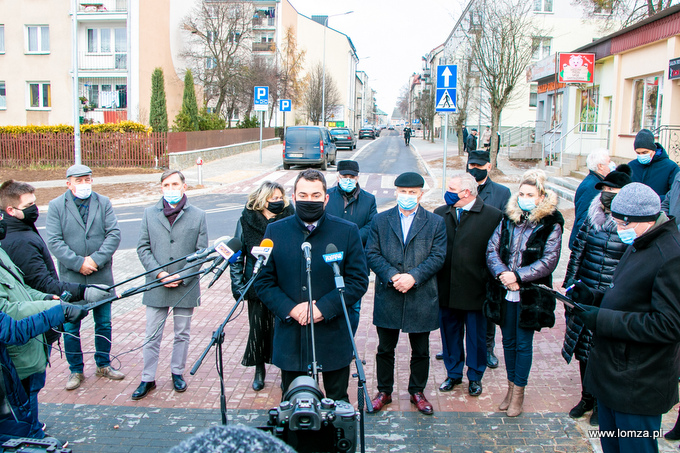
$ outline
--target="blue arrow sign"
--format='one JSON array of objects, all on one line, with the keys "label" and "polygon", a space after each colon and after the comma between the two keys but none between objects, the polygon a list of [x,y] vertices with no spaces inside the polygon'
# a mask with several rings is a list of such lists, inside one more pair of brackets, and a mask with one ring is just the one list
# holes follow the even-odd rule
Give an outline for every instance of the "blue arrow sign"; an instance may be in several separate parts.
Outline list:
[{"label": "blue arrow sign", "polygon": [[456,98],[457,76],[457,65],[443,65],[437,67],[437,80],[436,87],[435,110],[438,112],[456,112]]},{"label": "blue arrow sign", "polygon": [[254,110],[259,111],[266,111],[268,107],[269,101],[269,86],[255,86],[254,89]]},{"label": "blue arrow sign", "polygon": [[437,89],[457,88],[457,65],[443,65],[437,67]]},{"label": "blue arrow sign", "polygon": [[287,112],[292,110],[292,101],[289,99],[280,99],[279,102],[279,111],[282,112]]}]

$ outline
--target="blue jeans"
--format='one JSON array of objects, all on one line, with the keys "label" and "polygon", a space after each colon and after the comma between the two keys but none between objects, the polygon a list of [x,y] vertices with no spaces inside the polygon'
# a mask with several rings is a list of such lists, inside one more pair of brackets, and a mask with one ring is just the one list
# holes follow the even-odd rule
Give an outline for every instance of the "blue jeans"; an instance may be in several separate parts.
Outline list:
[{"label": "blue jeans", "polygon": [[637,415],[618,412],[613,410],[598,400],[599,427],[600,431],[616,431],[617,429],[629,431],[646,431],[650,433],[648,438],[627,436],[615,437],[601,437],[600,442],[604,453],[658,453],[658,440],[652,436],[655,431],[660,432],[662,415]]},{"label": "blue jeans", "polygon": [[[95,337],[94,341],[95,349],[94,359],[98,367],[106,367],[110,365],[110,359],[109,355],[111,348],[111,302],[97,307],[92,310],[92,314],[94,321],[94,329]],[[83,373],[84,366],[83,361],[83,356],[80,338],[80,322],[76,323],[64,323],[64,348],[71,373]]]},{"label": "blue jeans", "polygon": [[502,340],[508,381],[519,387],[526,387],[532,363],[534,331],[521,328],[519,326],[520,302],[506,302],[507,308],[504,321],[501,327],[503,338]]},{"label": "blue jeans", "polygon": [[46,381],[46,371],[35,373],[22,380],[22,385],[26,381],[25,390],[28,386],[28,393],[31,417],[31,423],[37,426],[41,426],[38,415],[39,411],[38,400],[38,394],[45,385]]}]

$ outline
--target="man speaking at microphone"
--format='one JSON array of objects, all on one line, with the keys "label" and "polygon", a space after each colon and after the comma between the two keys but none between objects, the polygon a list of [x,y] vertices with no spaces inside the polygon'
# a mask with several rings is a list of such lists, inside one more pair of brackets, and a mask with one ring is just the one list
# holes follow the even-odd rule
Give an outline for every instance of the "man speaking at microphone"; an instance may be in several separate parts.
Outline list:
[{"label": "man speaking at microphone", "polygon": [[[146,333],[143,351],[144,364],[141,383],[132,395],[132,400],[139,400],[147,396],[150,391],[156,387],[155,378],[164,325],[170,306],[173,312],[174,338],[170,367],[174,390],[182,393],[188,388],[183,376],[187,358],[190,336],[190,326],[193,309],[200,304],[200,287],[197,283],[198,276],[185,280],[171,281],[180,278],[179,272],[187,262],[182,260],[165,268],[157,273],[147,274],[147,283],[157,279],[168,282],[163,286],[145,292],[142,302],[146,307]],[[145,209],[142,221],[140,237],[137,249],[138,256],[145,270],[155,269],[166,263],[208,247],[208,238],[206,212],[189,204],[185,193],[187,188],[184,175],[178,170],[167,170],[161,175],[162,198],[153,206]]]},{"label": "man speaking at microphone", "polygon": [[[310,323],[314,322],[316,359],[321,368],[326,396],[331,399],[349,401],[347,392],[350,364],[353,358],[350,336],[334,277],[333,268],[323,260],[327,245],[333,243],[345,258],[338,263],[345,282],[345,304],[349,308],[363,296],[368,287],[368,270],[357,225],[324,213],[328,199],[324,175],[316,170],[308,169],[299,174],[294,185],[295,215],[270,224],[263,237],[272,239],[274,245],[271,256],[254,284],[258,295],[275,316],[273,363],[282,370],[282,385],[285,390],[296,377],[306,375],[313,360]],[[301,247],[304,242],[311,244],[311,268],[313,321],[309,318],[306,260]]]}]

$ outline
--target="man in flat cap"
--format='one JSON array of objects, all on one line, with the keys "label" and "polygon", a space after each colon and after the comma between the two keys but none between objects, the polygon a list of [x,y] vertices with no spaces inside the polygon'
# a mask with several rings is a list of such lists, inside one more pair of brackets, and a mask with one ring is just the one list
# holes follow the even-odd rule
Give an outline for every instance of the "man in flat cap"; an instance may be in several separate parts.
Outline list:
[{"label": "man in flat cap", "polygon": [[604,292],[589,289],[584,283],[578,282],[571,294],[573,299],[584,304],[585,312],[574,312],[593,333],[593,340],[586,371],[584,386],[597,398],[600,430],[616,434],[600,437],[603,452],[646,452],[659,451],[654,433],[660,429],[662,415],[678,403],[678,379],[680,372],[680,234],[674,222],[660,211],[660,200],[654,190],[642,183],[630,183],[623,187],[610,204],[621,241],[630,245],[619,262],[610,287]]},{"label": "man in flat cap", "polygon": [[[374,195],[360,188],[359,183],[359,163],[352,160],[344,160],[337,163],[338,176],[338,185],[328,190],[329,199],[326,208],[327,213],[354,223],[359,229],[363,247],[366,245],[370,229],[370,224],[377,211],[376,200]],[[350,308],[348,312],[354,335],[358,327],[361,304],[361,299]]]},{"label": "man in flat cap", "polygon": [[[122,236],[109,198],[92,192],[92,170],[84,165],[73,165],[67,171],[66,192],[50,202],[46,222],[47,244],[50,251],[57,259],[60,278],[66,281],[87,285],[109,286],[114,284],[112,269],[112,257],[119,245]],[[115,380],[121,380],[126,376],[110,367],[111,333],[111,304],[107,303],[92,310],[94,323],[96,375]],[[80,323],[64,323],[64,347],[71,374],[65,388],[70,391],[78,388],[84,379],[84,367],[80,336]]]},{"label": "man in flat cap", "polygon": [[409,334],[411,349],[409,391],[411,401],[422,414],[431,415],[434,409],[423,394],[429,373],[429,333],[439,328],[438,316],[439,306],[436,274],[443,266],[446,253],[447,235],[443,218],[424,209],[419,203],[423,196],[424,178],[417,173],[409,172],[398,176],[395,181],[397,197],[397,206],[376,215],[373,220],[366,248],[366,254],[369,266],[376,274],[373,322],[377,329],[379,341],[376,362],[379,394],[372,400],[373,411],[378,411],[392,400],[394,376],[395,350],[401,331]]}]

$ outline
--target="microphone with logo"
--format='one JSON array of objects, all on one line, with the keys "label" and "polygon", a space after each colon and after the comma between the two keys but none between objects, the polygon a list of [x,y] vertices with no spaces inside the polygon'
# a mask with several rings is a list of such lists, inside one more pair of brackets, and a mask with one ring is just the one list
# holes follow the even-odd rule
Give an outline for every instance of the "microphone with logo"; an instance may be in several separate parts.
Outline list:
[{"label": "microphone with logo", "polygon": [[329,243],[326,248],[326,252],[323,256],[324,261],[332,267],[334,273],[336,288],[343,292],[345,287],[344,283],[344,279],[340,271],[338,263],[343,260],[343,252],[338,251],[337,247],[333,243]]},{"label": "microphone with logo", "polygon": [[[186,258],[186,262],[190,263],[198,260],[203,259],[210,255],[219,249],[224,250],[223,247],[227,246],[229,242],[234,239],[239,240],[228,236],[224,236],[215,240],[212,246],[201,250],[194,253],[190,255]],[[222,253],[220,253],[223,257]]]},{"label": "microphone with logo", "polygon": [[271,254],[274,245],[272,239],[266,238],[261,241],[260,245],[252,248],[251,253],[257,260],[254,266],[253,271],[253,275],[257,275],[263,265],[266,265]]},{"label": "microphone with logo", "polygon": [[[225,245],[224,242],[217,243],[213,246],[220,256],[213,266],[219,265],[219,266],[212,280],[208,286],[210,289],[216,281],[220,278],[229,265],[237,261],[241,254],[242,242],[237,238],[231,238]],[[221,265],[217,262],[220,261]]]}]

